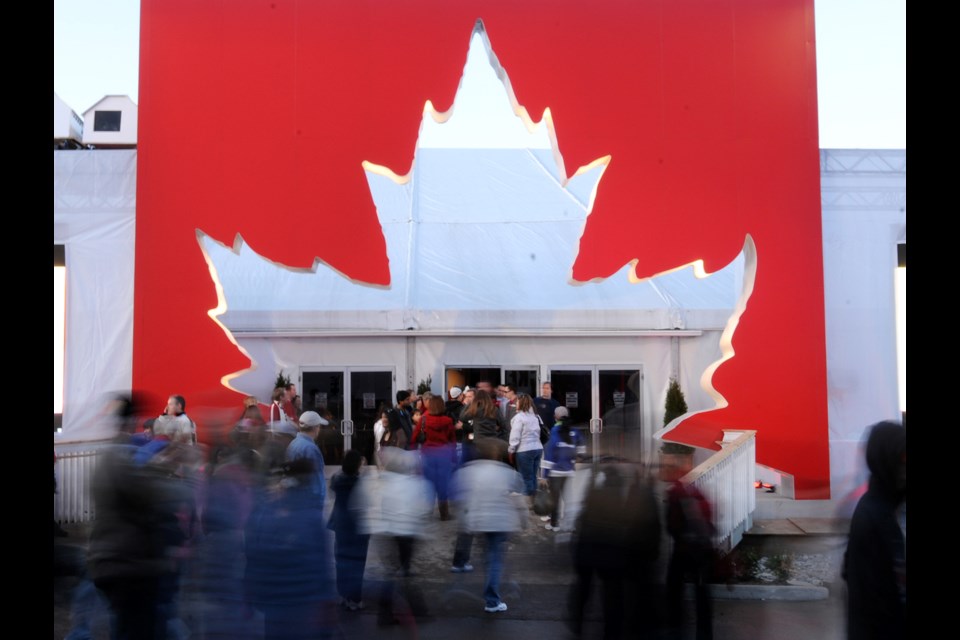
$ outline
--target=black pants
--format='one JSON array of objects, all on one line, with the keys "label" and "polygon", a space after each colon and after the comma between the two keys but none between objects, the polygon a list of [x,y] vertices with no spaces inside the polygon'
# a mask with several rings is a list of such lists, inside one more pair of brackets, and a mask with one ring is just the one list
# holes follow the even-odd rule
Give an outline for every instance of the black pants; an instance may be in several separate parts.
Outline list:
[{"label": "black pants", "polygon": [[707,558],[699,558],[689,554],[673,552],[668,569],[666,589],[667,621],[674,638],[682,637],[683,621],[683,593],[685,580],[689,579],[694,583],[696,610],[696,640],[712,640],[712,603],[709,591],[709,583],[713,563]]},{"label": "black pants", "polygon": [[158,577],[124,577],[126,578],[100,579],[94,583],[107,599],[114,615],[112,633],[113,640],[163,640],[166,636],[166,619],[161,616],[158,601],[160,590],[160,583]]}]

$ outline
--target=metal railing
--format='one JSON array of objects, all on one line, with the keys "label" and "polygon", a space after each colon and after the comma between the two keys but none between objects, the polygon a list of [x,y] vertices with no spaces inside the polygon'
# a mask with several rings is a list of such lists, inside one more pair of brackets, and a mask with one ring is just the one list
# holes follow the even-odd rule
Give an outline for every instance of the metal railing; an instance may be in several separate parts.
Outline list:
[{"label": "metal railing", "polygon": [[722,553],[727,553],[739,543],[743,536],[753,525],[753,517],[756,507],[756,492],[754,488],[756,459],[756,430],[724,430],[724,439],[721,450],[683,476],[680,482],[696,486],[707,499],[713,508],[715,531],[715,546]]},{"label": "metal railing", "polygon": [[100,447],[93,445],[82,449],[70,450],[55,450],[57,456],[55,472],[57,480],[57,492],[54,496],[54,520],[63,523],[81,523],[93,521],[94,511],[91,486],[92,477],[97,463]]}]

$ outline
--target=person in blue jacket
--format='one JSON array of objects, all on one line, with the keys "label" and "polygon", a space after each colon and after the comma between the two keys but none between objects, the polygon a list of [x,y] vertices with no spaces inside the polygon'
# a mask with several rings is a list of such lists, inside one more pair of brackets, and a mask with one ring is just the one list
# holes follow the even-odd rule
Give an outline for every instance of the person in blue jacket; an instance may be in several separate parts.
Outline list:
[{"label": "person in blue jacket", "polygon": [[566,425],[566,421],[569,417],[569,410],[565,407],[559,406],[554,411],[556,425],[551,429],[551,434],[544,451],[544,458],[541,466],[543,475],[548,480],[550,492],[553,498],[553,510],[549,517],[549,522],[544,526],[549,530],[558,530],[559,522],[562,495],[567,479],[575,476],[575,465],[579,456],[585,455],[586,449],[582,435],[579,431]]}]

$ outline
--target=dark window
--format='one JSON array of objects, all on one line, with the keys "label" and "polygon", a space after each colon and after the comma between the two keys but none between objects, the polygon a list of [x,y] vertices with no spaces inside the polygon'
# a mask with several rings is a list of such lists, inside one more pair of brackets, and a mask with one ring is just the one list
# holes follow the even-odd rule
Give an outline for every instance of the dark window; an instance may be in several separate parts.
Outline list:
[{"label": "dark window", "polygon": [[95,111],[94,118],[94,131],[99,131],[107,132],[114,131],[119,132],[121,124],[121,111]]}]

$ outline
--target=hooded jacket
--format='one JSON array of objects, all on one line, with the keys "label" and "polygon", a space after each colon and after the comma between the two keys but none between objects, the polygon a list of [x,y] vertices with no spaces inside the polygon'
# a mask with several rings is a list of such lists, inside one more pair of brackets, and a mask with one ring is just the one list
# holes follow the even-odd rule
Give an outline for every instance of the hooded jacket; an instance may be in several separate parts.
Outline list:
[{"label": "hooded jacket", "polygon": [[906,562],[905,539],[897,518],[897,509],[906,499],[905,469],[906,453],[906,430],[901,424],[882,421],[871,428],[866,449],[867,464],[871,473],[868,490],[859,501],[852,517],[849,541],[844,560],[844,577],[848,584],[848,638],[855,640],[863,638],[881,639],[906,638]]}]

